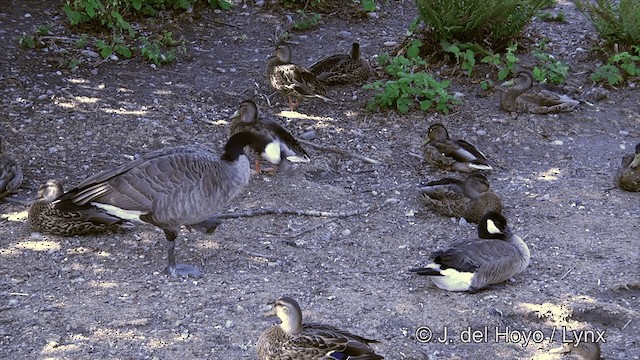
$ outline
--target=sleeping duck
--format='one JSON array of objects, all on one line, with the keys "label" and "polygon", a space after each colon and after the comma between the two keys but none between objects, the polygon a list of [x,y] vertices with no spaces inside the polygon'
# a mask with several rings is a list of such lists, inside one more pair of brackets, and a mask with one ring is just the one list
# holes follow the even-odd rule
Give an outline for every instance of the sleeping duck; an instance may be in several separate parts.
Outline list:
[{"label": "sleeping duck", "polygon": [[276,301],[273,310],[280,320],[281,324],[272,326],[263,333],[259,339],[256,347],[259,360],[379,360],[384,358],[376,354],[369,344],[378,342],[378,341],[365,338],[329,325],[313,323],[303,323],[301,308],[293,298],[284,297]]},{"label": "sleeping duck", "polygon": [[537,114],[544,114],[573,111],[580,102],[565,95],[558,94],[548,90],[531,90],[533,83],[533,75],[528,71],[520,71],[513,79],[501,85],[505,88],[501,96],[501,106],[503,110],[513,113],[523,113],[525,112]]},{"label": "sleeping duck", "polygon": [[526,244],[519,236],[512,234],[507,225],[507,221],[501,214],[494,212],[488,212],[480,221],[478,227],[478,238],[456,240],[446,248],[432,253],[430,263],[424,267],[416,268],[409,270],[420,275],[429,276],[436,286],[444,290],[476,292],[494,284],[501,283],[522,272],[530,263],[530,253]]},{"label": "sleeping duck", "polygon": [[300,102],[302,98],[319,98],[325,101],[332,101],[324,95],[326,91],[324,85],[317,79],[315,75],[299,65],[291,63],[292,56],[290,48],[285,44],[280,44],[276,48],[272,58],[268,63],[266,69],[266,74],[267,80],[273,89],[282,94],[288,96],[289,106],[291,111],[296,110],[299,106]]},{"label": "sleeping duck", "polygon": [[623,157],[622,161],[621,168],[618,173],[618,185],[624,190],[634,192],[640,192],[640,143],[638,143],[635,148],[635,154],[631,155],[627,155]]},{"label": "sleeping duck", "polygon": [[443,169],[451,171],[466,172],[473,172],[479,170],[492,170],[492,167],[488,165],[484,154],[477,149],[473,144],[461,139],[451,139],[447,130],[442,124],[437,123],[430,126],[427,136],[423,145],[425,161],[430,164]]},{"label": "sleeping duck", "polygon": [[502,210],[501,198],[491,190],[489,183],[485,176],[478,172],[469,175],[464,181],[451,178],[444,178],[440,180],[429,182],[420,187],[420,191],[426,203],[438,212],[446,216],[461,217],[470,222],[479,223],[484,214],[490,211],[500,213]]},{"label": "sleeping duck", "polygon": [[360,46],[358,42],[353,42],[350,54],[335,54],[322,59],[310,66],[308,70],[316,75],[317,79],[328,85],[341,84],[359,84],[367,80],[371,72],[370,64],[360,56]]}]

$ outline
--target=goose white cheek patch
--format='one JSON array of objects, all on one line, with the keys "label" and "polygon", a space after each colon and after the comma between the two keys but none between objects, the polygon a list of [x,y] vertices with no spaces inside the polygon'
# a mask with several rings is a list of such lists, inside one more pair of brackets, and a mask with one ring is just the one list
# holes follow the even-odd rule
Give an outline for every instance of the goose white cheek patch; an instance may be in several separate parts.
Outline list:
[{"label": "goose white cheek patch", "polygon": [[487,220],[487,231],[492,234],[501,234],[502,232],[495,224],[493,220]]}]

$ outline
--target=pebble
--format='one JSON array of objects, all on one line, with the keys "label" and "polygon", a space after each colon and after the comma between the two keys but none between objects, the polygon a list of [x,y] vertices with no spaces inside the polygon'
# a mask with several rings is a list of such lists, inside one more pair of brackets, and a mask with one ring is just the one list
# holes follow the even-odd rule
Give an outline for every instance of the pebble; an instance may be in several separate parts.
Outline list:
[{"label": "pebble", "polygon": [[370,12],[366,14],[368,15],[367,16],[371,18],[377,19],[379,17],[377,13],[375,12]]},{"label": "pebble", "polygon": [[537,201],[548,201],[550,199],[550,195],[549,194],[545,194],[545,195],[537,197],[536,198]]},{"label": "pebble", "polygon": [[345,38],[350,38],[352,34],[348,31],[344,30],[337,33],[338,37]]},{"label": "pebble", "polygon": [[36,99],[40,100],[44,100],[48,98],[48,95],[47,94],[43,94],[37,97],[39,98]]},{"label": "pebble", "polygon": [[561,140],[555,140],[550,143],[553,145],[557,146],[561,146],[565,143]]},{"label": "pebble", "polygon": [[341,233],[343,236],[347,236],[351,235],[351,231],[350,229],[346,229],[341,232]]},{"label": "pebble", "polygon": [[227,320],[225,323],[225,328],[231,328],[234,324],[235,323],[231,320]]},{"label": "pebble", "polygon": [[101,56],[96,52],[91,50],[86,49],[80,52],[82,53],[82,54],[88,57],[97,58]]},{"label": "pebble", "polygon": [[393,47],[397,45],[398,45],[398,43],[394,41],[387,41],[386,43],[385,41],[383,45],[389,47]]},{"label": "pebble", "polygon": [[264,6],[265,2],[263,0],[259,0],[255,2],[255,5],[260,7]]},{"label": "pebble", "polygon": [[311,130],[306,132],[301,135],[301,138],[305,140],[312,140],[316,138],[317,136],[317,134],[315,130]]},{"label": "pebble", "polygon": [[478,136],[483,136],[487,135],[487,132],[484,130],[477,130],[476,133]]}]

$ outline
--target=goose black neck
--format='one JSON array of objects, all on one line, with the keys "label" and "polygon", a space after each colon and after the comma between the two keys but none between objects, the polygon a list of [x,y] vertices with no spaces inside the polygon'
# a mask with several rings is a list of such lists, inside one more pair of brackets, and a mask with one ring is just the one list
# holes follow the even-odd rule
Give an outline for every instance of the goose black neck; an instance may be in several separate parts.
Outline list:
[{"label": "goose black neck", "polygon": [[255,149],[263,149],[267,146],[268,142],[265,138],[251,131],[242,131],[231,136],[225,145],[224,152],[221,157],[222,160],[230,162],[236,161],[244,152],[244,147],[251,145]]}]

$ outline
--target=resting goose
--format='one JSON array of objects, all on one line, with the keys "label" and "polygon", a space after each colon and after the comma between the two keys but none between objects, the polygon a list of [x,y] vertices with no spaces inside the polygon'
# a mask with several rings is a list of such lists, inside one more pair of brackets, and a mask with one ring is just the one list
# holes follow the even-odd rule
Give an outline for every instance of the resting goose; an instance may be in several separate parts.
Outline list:
[{"label": "resting goose", "polygon": [[423,145],[425,158],[426,162],[437,167],[450,171],[467,172],[471,172],[479,170],[492,170],[492,167],[488,165],[484,154],[477,149],[474,145],[464,140],[450,138],[447,129],[441,124],[437,123],[430,126],[427,136]]},{"label": "resting goose", "polygon": [[501,85],[506,88],[501,95],[501,106],[503,110],[510,112],[521,113],[526,112],[536,114],[544,114],[573,111],[580,102],[569,97],[547,90],[532,91],[533,77],[529,71],[520,71],[513,79]]},{"label": "resting goose", "polygon": [[476,292],[490,285],[503,282],[523,271],[530,263],[530,252],[525,242],[518,236],[511,233],[507,226],[507,221],[500,213],[490,212],[483,217],[478,226],[478,238],[463,239],[452,242],[446,249],[436,251],[431,254],[431,262],[424,267],[409,270],[420,275],[429,276],[436,286],[442,289],[450,291],[463,291]]},{"label": "resting goose", "polygon": [[350,54],[337,54],[326,57],[311,65],[308,70],[315,75],[318,80],[328,85],[341,84],[358,84],[367,80],[371,72],[370,64],[365,59],[361,58],[360,51],[360,46],[358,42],[353,42]]},{"label": "resting goose", "polygon": [[636,192],[640,192],[640,143],[638,143],[635,148],[635,154],[631,155],[627,155],[623,157],[622,161],[621,168],[618,173],[618,185],[623,189],[627,191]]},{"label": "resting goose", "polygon": [[181,226],[207,224],[211,219],[212,214],[218,212],[234,198],[250,180],[249,162],[242,152],[246,145],[257,149],[267,145],[268,139],[251,132],[240,132],[229,138],[220,157],[208,151],[193,147],[179,147],[169,148],[149,153],[116,168],[104,171],[88,178],[62,196],[59,201],[70,201],[80,206],[88,204],[97,207],[118,218],[136,222],[142,222],[152,224],[163,230],[167,240],[168,265],[165,271],[174,276],[200,276],[200,272],[195,266],[176,264],[174,250],[176,237]]},{"label": "resting goose", "polygon": [[285,297],[276,301],[273,310],[280,320],[281,324],[272,326],[263,333],[259,339],[256,347],[259,360],[377,360],[384,358],[376,354],[369,344],[379,342],[375,340],[368,339],[328,325],[302,322],[302,311],[297,302],[291,298]]},{"label": "resting goose", "polygon": [[[272,88],[288,97],[289,105],[291,111],[296,110],[299,106],[300,102],[303,97],[310,98],[319,98],[325,101],[330,101],[332,100],[324,96],[326,91],[324,85],[317,79],[315,75],[299,65],[291,63],[292,54],[290,48],[285,43],[277,46],[272,58],[267,64],[266,75],[268,81]],[[294,96],[297,99],[293,101]]]},{"label": "resting goose", "polygon": [[489,183],[485,176],[480,173],[471,173],[464,181],[451,178],[444,178],[440,180],[429,182],[419,188],[425,202],[431,207],[440,213],[447,216],[462,217],[471,222],[478,223],[486,212],[493,211],[499,213],[503,210],[500,197],[491,190]]},{"label": "resting goose", "polygon": [[[274,120],[260,116],[258,108],[254,101],[249,99],[243,101],[240,105],[238,110],[231,118],[230,135],[244,131],[251,131],[259,134],[268,140],[269,144],[263,149],[254,149],[254,152],[258,152],[261,157],[273,164],[279,164],[282,162],[301,163],[305,163],[310,161],[308,154],[295,138],[290,133]],[[256,172],[260,174],[260,160],[256,160]]]},{"label": "resting goose", "polygon": [[76,204],[69,200],[61,201],[58,200],[63,193],[63,188],[61,183],[57,180],[50,179],[40,186],[38,192],[38,198],[30,207],[28,213],[28,218],[31,228],[36,231],[58,235],[66,236],[79,235],[104,232],[114,228],[123,223],[123,219],[110,215],[105,211],[88,204],[82,205]]},{"label": "resting goose", "polygon": [[2,144],[0,140],[0,199],[16,191],[21,185],[23,181],[23,174],[20,165],[14,160],[8,156],[2,153]]}]

